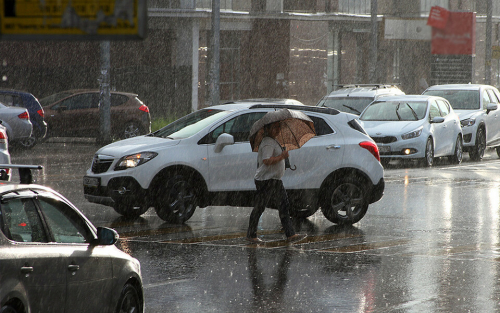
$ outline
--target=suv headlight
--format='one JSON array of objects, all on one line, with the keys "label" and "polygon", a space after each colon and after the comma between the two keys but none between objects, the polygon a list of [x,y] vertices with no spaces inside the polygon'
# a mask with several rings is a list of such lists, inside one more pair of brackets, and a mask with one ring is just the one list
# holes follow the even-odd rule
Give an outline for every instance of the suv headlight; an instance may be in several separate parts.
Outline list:
[{"label": "suv headlight", "polygon": [[141,165],[149,161],[158,155],[158,153],[154,152],[140,152],[142,153],[138,153],[122,157],[118,162],[114,170],[124,170],[129,168],[133,168]]},{"label": "suv headlight", "polygon": [[462,127],[464,127],[473,126],[475,123],[475,118],[470,118],[466,119],[460,121]]},{"label": "suv headlight", "polygon": [[405,140],[415,138],[420,136],[422,132],[423,128],[424,127],[419,127],[419,128],[413,131],[406,133],[401,136],[403,140]]}]

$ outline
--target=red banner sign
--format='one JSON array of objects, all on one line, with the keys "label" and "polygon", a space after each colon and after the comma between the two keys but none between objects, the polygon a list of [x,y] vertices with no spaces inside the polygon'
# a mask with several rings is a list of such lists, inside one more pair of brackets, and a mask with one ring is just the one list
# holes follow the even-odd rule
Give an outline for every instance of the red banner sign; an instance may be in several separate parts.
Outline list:
[{"label": "red banner sign", "polygon": [[450,11],[449,11],[444,8],[437,6],[433,6],[430,11],[430,13],[427,21],[427,25],[437,28],[442,29],[446,28],[446,25],[448,21]]},{"label": "red banner sign", "polygon": [[471,55],[475,54],[475,38],[476,16],[474,12],[457,12],[449,11],[448,21],[447,19],[446,27],[442,29],[433,27],[432,30],[431,54],[455,55],[459,54],[462,55]]}]

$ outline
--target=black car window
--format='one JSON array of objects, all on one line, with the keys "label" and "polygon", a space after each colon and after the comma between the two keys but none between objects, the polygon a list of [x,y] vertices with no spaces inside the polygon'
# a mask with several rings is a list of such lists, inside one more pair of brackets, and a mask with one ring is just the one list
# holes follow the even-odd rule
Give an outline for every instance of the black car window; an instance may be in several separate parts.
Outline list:
[{"label": "black car window", "polygon": [[236,117],[221,125],[214,130],[211,135],[211,141],[213,144],[221,133],[227,133],[233,136],[235,142],[244,142],[249,141],[249,133],[252,126],[255,122],[264,116],[267,112],[257,112],[253,113],[249,113],[240,115]]},{"label": "black car window", "polygon": [[3,232],[9,239],[20,242],[47,242],[47,236],[44,230],[40,216],[32,199],[28,198],[17,198],[2,203],[0,208],[2,220],[1,223]]},{"label": "black car window", "polygon": [[118,106],[123,104],[127,102],[129,98],[127,96],[118,94],[111,94],[110,99],[112,108],[114,106]]},{"label": "black car window", "polygon": [[23,107],[23,105],[21,97],[19,96],[8,94],[0,94],[0,102],[8,106],[21,107]]},{"label": "black car window", "polygon": [[330,126],[324,121],[324,119],[314,116],[309,116],[314,123],[314,125],[317,137],[318,136],[323,135],[330,134],[334,132]]},{"label": "black car window", "polygon": [[91,107],[93,96],[90,92],[86,94],[79,94],[64,100],[52,107],[52,109],[56,110],[60,108],[64,107],[68,110],[87,109]]},{"label": "black car window", "polygon": [[491,102],[494,103],[498,104],[499,102],[499,100],[497,96],[494,92],[493,90],[488,89],[487,91],[490,97]]},{"label": "black car window", "polygon": [[56,199],[43,197],[39,197],[38,200],[39,201],[41,210],[46,220],[46,222],[51,233],[56,243],[82,243],[89,242],[92,237],[88,228],[82,219],[73,209],[63,202],[59,201]]}]

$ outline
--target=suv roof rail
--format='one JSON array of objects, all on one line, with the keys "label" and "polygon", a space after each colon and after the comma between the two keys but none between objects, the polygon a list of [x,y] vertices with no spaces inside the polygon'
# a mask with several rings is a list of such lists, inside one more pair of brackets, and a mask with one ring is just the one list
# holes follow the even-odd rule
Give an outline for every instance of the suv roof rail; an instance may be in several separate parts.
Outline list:
[{"label": "suv roof rail", "polygon": [[39,170],[43,169],[43,166],[39,165],[31,165],[11,164],[0,164],[0,168],[9,168],[13,169],[17,168],[19,173],[20,179],[20,183],[23,184],[29,184],[33,183],[33,180],[31,170],[34,169]]},{"label": "suv roof rail", "polygon": [[400,84],[393,83],[391,84],[345,84],[333,85],[340,88],[351,88],[364,87],[368,87],[383,88],[398,87],[396,86]]},{"label": "suv roof rail", "polygon": [[333,115],[337,115],[341,112],[337,110],[332,108],[324,107],[303,106],[294,105],[278,104],[255,104],[257,105],[250,106],[249,109],[266,108],[278,108],[280,109],[285,108],[293,110],[304,111],[314,112]]}]

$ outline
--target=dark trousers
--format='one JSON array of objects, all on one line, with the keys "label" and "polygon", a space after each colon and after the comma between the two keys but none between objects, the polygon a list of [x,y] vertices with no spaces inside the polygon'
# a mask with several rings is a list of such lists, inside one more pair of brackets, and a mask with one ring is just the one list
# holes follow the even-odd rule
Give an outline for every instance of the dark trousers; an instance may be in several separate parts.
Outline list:
[{"label": "dark trousers", "polygon": [[255,180],[257,191],[255,195],[255,206],[250,215],[249,226],[247,234],[247,237],[253,238],[257,237],[257,228],[259,220],[267,205],[270,204],[277,206],[281,223],[284,229],[286,237],[289,237],[295,234],[289,212],[290,207],[286,191],[281,180],[271,179],[261,181]]}]

